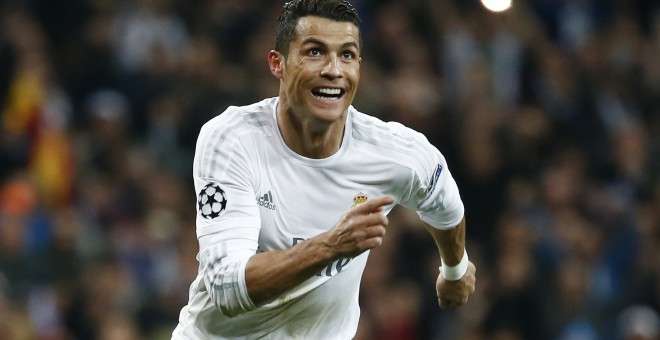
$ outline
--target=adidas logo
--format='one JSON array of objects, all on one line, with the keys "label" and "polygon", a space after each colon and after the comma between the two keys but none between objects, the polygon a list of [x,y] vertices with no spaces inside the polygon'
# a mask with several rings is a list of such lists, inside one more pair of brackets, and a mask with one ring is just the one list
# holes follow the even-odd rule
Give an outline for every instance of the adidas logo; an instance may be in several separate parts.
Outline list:
[{"label": "adidas logo", "polygon": [[264,207],[269,209],[274,210],[276,209],[276,205],[274,204],[273,199],[271,192],[272,191],[268,191],[267,193],[259,197],[257,197],[257,204]]}]

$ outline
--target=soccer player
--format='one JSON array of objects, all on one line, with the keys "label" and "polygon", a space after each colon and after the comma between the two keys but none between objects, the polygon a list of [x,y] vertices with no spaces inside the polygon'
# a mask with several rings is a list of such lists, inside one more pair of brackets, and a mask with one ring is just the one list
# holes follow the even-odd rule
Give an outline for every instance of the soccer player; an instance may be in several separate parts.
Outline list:
[{"label": "soccer player", "polygon": [[343,0],[294,0],[285,4],[277,24],[275,49],[269,52],[267,60],[272,73],[280,82],[279,95],[247,106],[229,108],[203,126],[198,139],[193,167],[194,185],[198,194],[196,231],[200,246],[198,276],[190,287],[189,302],[181,311],[178,325],[172,334],[174,339],[266,338],[271,339],[351,339],[356,333],[359,318],[358,293],[369,250],[380,245],[388,227],[387,215],[396,204],[416,210],[438,246],[442,264],[436,285],[440,307],[449,308],[464,304],[475,289],[475,268],[465,253],[465,231],[464,208],[455,182],[441,153],[421,134],[394,122],[387,123],[358,111],[352,104],[359,81],[361,41],[358,15],[352,5]]}]

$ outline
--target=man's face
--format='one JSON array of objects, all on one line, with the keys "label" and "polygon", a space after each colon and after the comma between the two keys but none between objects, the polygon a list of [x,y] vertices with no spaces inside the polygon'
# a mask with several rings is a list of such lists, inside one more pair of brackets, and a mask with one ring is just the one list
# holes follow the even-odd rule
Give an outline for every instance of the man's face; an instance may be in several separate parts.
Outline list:
[{"label": "man's face", "polygon": [[345,116],[348,107],[353,101],[359,81],[359,72],[361,60],[359,46],[359,34],[358,27],[351,23],[334,21],[324,18],[311,16],[300,18],[296,30],[298,36],[289,44],[289,52],[282,68],[281,79],[281,86],[290,110],[300,119],[314,119],[327,122],[333,122]]}]

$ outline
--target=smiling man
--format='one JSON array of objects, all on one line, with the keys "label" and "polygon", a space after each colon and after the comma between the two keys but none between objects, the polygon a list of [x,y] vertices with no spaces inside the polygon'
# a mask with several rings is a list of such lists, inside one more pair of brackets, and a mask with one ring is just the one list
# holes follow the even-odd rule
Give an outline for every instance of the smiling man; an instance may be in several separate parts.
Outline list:
[{"label": "smiling man", "polygon": [[284,140],[291,149],[301,155],[312,158],[324,158],[332,155],[339,149],[349,107],[353,100],[359,83],[360,55],[360,35],[357,26],[352,22],[340,21],[314,16],[307,16],[299,19],[295,28],[295,38],[287,47],[284,41],[279,49],[269,52],[268,60],[271,71],[281,82],[277,119]]},{"label": "smiling man", "polygon": [[300,339],[351,339],[355,335],[359,319],[358,292],[369,251],[382,243],[388,224],[387,215],[396,204],[416,210],[438,247],[442,265],[436,283],[439,306],[449,308],[464,304],[475,289],[475,268],[465,253],[465,224],[463,204],[444,157],[424,136],[398,123],[387,123],[360,112],[351,105],[359,83],[361,40],[358,14],[348,2],[341,0],[293,0],[285,5],[276,27],[276,47],[268,55],[268,66],[280,83],[279,95],[248,106],[231,107],[204,125],[198,138],[192,176],[198,198],[196,230],[200,246],[198,276],[191,286],[188,304],[183,308],[172,339],[229,339],[233,338]]}]

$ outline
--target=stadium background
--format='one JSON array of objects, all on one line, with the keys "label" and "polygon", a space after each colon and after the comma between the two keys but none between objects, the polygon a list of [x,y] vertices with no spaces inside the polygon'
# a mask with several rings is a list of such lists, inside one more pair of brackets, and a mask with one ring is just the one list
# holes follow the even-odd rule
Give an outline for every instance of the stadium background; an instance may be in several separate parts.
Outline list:
[{"label": "stadium background", "polygon": [[[355,107],[386,120],[398,120],[424,133],[446,155],[466,205],[470,256],[478,268],[477,292],[464,308],[449,311],[437,309],[434,286],[439,261],[432,241],[410,212],[396,209],[384,245],[373,252],[362,283],[360,339],[632,339],[635,333],[658,339],[660,302],[660,12],[657,0],[519,0],[504,14],[489,13],[474,1],[424,0],[390,1],[354,0],[363,18],[364,49],[361,87]],[[245,104],[277,94],[277,82],[268,72],[265,56],[273,44],[273,27],[281,1],[234,0],[66,0],[2,0],[0,9],[0,336],[5,339],[167,339],[197,271],[194,225],[195,201],[190,171],[195,138],[201,124],[230,105]]]}]

